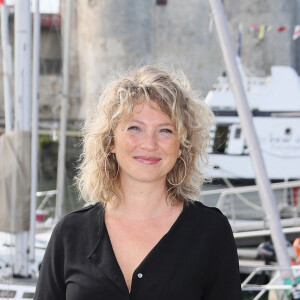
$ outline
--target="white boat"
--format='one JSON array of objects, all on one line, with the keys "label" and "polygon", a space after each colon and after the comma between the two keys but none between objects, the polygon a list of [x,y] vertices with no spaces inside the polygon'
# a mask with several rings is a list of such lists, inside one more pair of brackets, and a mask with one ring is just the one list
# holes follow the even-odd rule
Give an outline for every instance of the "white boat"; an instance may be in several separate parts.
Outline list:
[{"label": "white boat", "polygon": [[[18,255],[16,245],[15,235],[5,232],[0,232],[0,300],[9,299],[13,299],[20,300],[25,298],[28,299],[33,299],[40,267],[47,245],[51,235],[54,223],[52,218],[48,218],[45,222],[37,222],[37,226],[38,232],[35,237],[35,260],[33,261],[28,260],[27,263],[28,272],[29,276],[22,278],[22,276],[15,275],[14,269],[15,257]],[[41,219],[41,218],[37,210],[37,220]]]},{"label": "white boat", "polygon": [[[253,77],[243,75],[243,81],[253,118],[254,125],[259,139],[261,149],[267,169],[268,177],[273,180],[277,180],[296,179],[300,178],[300,80],[298,75],[295,70],[290,67],[284,66],[273,66],[271,69],[271,76],[266,78]],[[246,142],[238,115],[233,94],[230,89],[227,77],[220,77],[219,82],[215,85],[213,90],[208,93],[205,100],[213,111],[216,117],[216,124],[211,130],[210,161],[211,167],[208,171],[213,178],[254,179],[255,177],[249,154],[249,149]]]},{"label": "white boat", "polygon": [[21,280],[14,280],[13,285],[11,282],[5,283],[0,283],[0,299],[12,299],[16,300],[27,299],[33,299],[34,294],[35,292],[35,288],[36,282],[30,283],[27,279],[26,283]]}]

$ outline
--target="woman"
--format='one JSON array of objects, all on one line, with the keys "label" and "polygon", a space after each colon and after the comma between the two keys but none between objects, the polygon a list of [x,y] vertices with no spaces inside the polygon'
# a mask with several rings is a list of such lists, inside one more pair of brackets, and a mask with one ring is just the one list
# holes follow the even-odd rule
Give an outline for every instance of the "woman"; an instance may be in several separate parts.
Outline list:
[{"label": "woman", "polygon": [[196,201],[199,197],[199,187],[205,181],[204,171],[207,161],[206,149],[208,145],[212,114],[203,101],[191,92],[186,81],[155,67],[147,66],[132,71],[110,83],[102,95],[94,117],[86,123],[84,130],[84,147],[78,185],[84,199],[96,203],[66,216],[55,227],[42,264],[35,299],[66,299],[71,300],[88,299],[123,300],[127,299],[146,300],[175,299],[232,300],[242,299],[241,295],[238,260],[235,244],[229,223],[219,210],[207,207]]}]

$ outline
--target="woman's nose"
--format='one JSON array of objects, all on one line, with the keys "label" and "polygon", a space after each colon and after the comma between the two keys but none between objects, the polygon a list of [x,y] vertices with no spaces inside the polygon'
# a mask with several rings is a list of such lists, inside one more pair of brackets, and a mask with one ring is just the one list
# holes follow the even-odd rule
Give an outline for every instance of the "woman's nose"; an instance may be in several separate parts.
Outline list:
[{"label": "woman's nose", "polygon": [[146,150],[151,151],[157,150],[158,149],[157,136],[156,138],[155,134],[149,133],[151,134],[145,134],[145,135],[142,141],[141,147]]}]

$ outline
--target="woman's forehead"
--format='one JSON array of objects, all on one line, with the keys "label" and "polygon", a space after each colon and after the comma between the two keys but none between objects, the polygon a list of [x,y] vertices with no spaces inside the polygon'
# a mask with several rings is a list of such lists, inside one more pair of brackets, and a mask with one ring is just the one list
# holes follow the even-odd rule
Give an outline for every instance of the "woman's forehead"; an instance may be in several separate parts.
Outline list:
[{"label": "woman's forehead", "polygon": [[147,119],[150,120],[154,119],[164,124],[169,124],[174,127],[174,121],[173,123],[170,117],[160,106],[157,102],[158,101],[152,101],[148,104],[145,100],[144,102],[135,104],[130,111],[128,111],[121,115],[121,117],[117,127],[122,127],[128,125],[129,122],[136,121],[145,122],[143,121]]},{"label": "woman's forehead", "polygon": [[137,118],[141,118],[150,117],[162,119],[168,122],[172,123],[171,120],[170,116],[162,109],[156,101],[151,101],[151,103],[149,103],[145,102],[134,105],[132,112],[128,115],[128,119],[131,120]]}]

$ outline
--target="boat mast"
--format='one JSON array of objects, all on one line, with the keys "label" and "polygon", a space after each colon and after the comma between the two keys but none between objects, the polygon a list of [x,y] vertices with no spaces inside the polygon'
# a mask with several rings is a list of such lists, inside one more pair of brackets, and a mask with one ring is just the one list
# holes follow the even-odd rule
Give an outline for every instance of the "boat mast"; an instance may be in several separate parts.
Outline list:
[{"label": "boat mast", "polygon": [[30,0],[15,1],[15,44],[14,48],[15,56],[15,84],[14,89],[15,93],[14,97],[15,103],[15,130],[31,131],[31,25],[30,4]]},{"label": "boat mast", "polygon": [[252,120],[252,117],[243,85],[237,64],[232,39],[231,39],[227,22],[225,15],[223,6],[220,0],[209,0],[215,24],[229,77],[231,86],[235,99],[239,116],[241,120],[242,127],[244,131],[247,143],[250,150],[250,155],[254,169],[257,183],[259,187],[259,192],[262,203],[271,232],[272,238],[276,252],[276,254],[280,267],[284,269],[281,274],[284,279],[290,279],[294,281],[288,252],[286,246],[286,241],[282,231],[279,214],[277,208],[274,195],[270,185],[262,155],[259,147],[259,143]]},{"label": "boat mast", "polygon": [[11,47],[9,43],[8,17],[7,8],[5,0],[0,1],[1,19],[1,34],[2,52],[3,74],[4,95],[5,109],[5,132],[11,132],[13,128],[12,113],[11,85],[12,70],[12,66]]},{"label": "boat mast", "polygon": [[[15,57],[14,80],[14,91],[15,113],[15,130],[30,132],[31,128],[31,23],[30,4],[30,0],[24,0],[20,1],[15,1],[15,42],[14,47]],[[16,233],[16,252],[14,266],[14,274],[25,277],[28,277],[28,261],[27,257],[28,245],[28,231]]]},{"label": "boat mast", "polygon": [[40,21],[39,0],[35,0],[34,22],[33,45],[33,64],[32,87],[32,124],[31,147],[31,194],[30,217],[29,247],[29,258],[32,263],[35,259],[35,243],[36,221],[36,194],[38,187],[38,138],[39,116],[39,106],[38,102],[39,86],[39,73],[40,65],[39,61],[40,57]]},{"label": "boat mast", "polygon": [[56,214],[55,215],[56,219],[60,219],[62,216],[62,209],[65,187],[64,189],[65,165],[66,141],[66,135],[67,119],[68,109],[69,87],[70,52],[71,32],[72,5],[73,1],[71,0],[66,0],[66,16],[64,26],[64,32],[63,39],[64,37],[63,52],[63,85],[61,101],[60,125],[59,146],[58,160],[57,181]]}]

